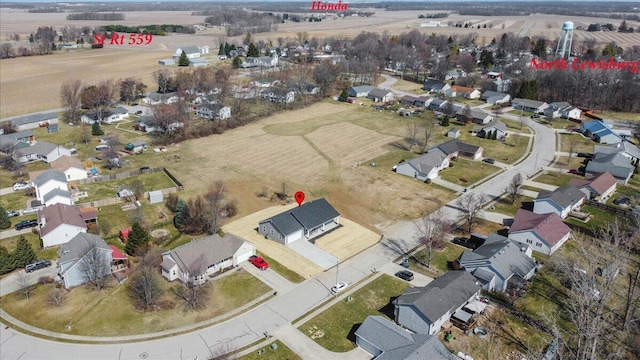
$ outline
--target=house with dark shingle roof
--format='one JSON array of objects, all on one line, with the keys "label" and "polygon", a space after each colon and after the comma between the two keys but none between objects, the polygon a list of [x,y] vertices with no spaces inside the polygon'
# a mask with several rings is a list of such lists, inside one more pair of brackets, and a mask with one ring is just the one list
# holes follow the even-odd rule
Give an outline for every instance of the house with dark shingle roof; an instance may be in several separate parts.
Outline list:
[{"label": "house with dark shingle roof", "polygon": [[578,210],[586,199],[585,193],[572,186],[563,186],[565,187],[560,187],[553,191],[549,191],[541,190],[537,198],[533,200],[534,204],[533,213],[540,214],[555,213],[563,219],[567,217],[571,210]]},{"label": "house with dark shingle roof", "polygon": [[389,90],[376,88],[372,90],[368,93],[367,98],[375,102],[379,102],[386,103],[391,102],[395,100],[395,95]]},{"label": "house with dark shingle roof", "polygon": [[602,153],[596,153],[593,157],[587,164],[585,168],[585,176],[600,174],[606,172],[607,172],[617,179],[618,183],[623,184],[627,184],[635,170],[635,166],[631,162],[629,158],[619,152],[610,154]]},{"label": "house with dark shingle roof", "polygon": [[80,210],[75,206],[58,203],[44,208],[40,213],[40,236],[42,240],[43,246],[45,248],[66,243],[79,233],[85,233],[88,229]]},{"label": "house with dark shingle roof", "polygon": [[449,165],[449,157],[439,151],[425,153],[413,159],[397,164],[394,168],[397,173],[423,181],[427,179],[432,179],[436,178],[441,170],[447,168]]},{"label": "house with dark shingle roof", "polygon": [[435,93],[443,92],[451,88],[452,87],[448,84],[434,79],[428,79],[424,82],[423,87],[423,89],[430,92]]},{"label": "house with dark shingle roof", "polygon": [[438,333],[443,324],[457,311],[461,309],[479,294],[481,287],[473,275],[466,271],[448,271],[424,287],[409,288],[399,297],[394,302],[394,313],[396,323],[416,333],[433,335]]},{"label": "house with dark shingle roof", "polygon": [[535,261],[532,257],[532,248],[526,245],[520,245],[503,236],[493,233],[487,237],[482,245],[473,251],[465,250],[457,260],[457,264],[462,268],[471,273],[481,283],[484,290],[491,291],[499,291],[504,292],[511,289],[519,289],[524,281],[529,280],[534,275],[536,266]]},{"label": "house with dark shingle roof", "polygon": [[514,218],[513,222],[508,231],[508,238],[526,246],[530,246],[534,251],[548,255],[550,255],[558,249],[570,238],[571,230],[556,213],[538,214],[532,212],[524,209],[519,209]]},{"label": "house with dark shingle roof", "polygon": [[507,127],[505,123],[499,120],[493,120],[485,125],[481,130],[480,135],[485,136],[491,132],[496,132],[496,139],[500,140],[506,137],[507,133]]},{"label": "house with dark shingle roof", "polygon": [[285,245],[301,239],[312,239],[321,236],[325,233],[339,226],[339,220],[340,214],[323,198],[308,202],[272,217],[259,222],[258,227],[258,232],[266,237]]},{"label": "house with dark shingle roof", "polygon": [[594,146],[594,154],[602,153],[603,154],[608,154],[619,153],[626,157],[630,159],[632,164],[637,167],[640,162],[640,149],[634,144],[630,142],[626,141],[621,142],[608,145],[598,145]]},{"label": "house with dark shingle roof", "polygon": [[183,282],[199,283],[200,284],[206,282],[207,276],[211,276],[228,268],[237,266],[244,261],[248,260],[250,256],[255,255],[256,249],[255,245],[239,237],[229,233],[226,233],[223,238],[216,234],[193,240],[189,243],[180,246],[170,251],[162,254],[163,260],[161,264],[162,271],[162,275],[170,281],[179,280]]},{"label": "house with dark shingle roof", "polygon": [[545,102],[535,100],[518,98],[516,98],[511,101],[513,108],[536,113],[542,114],[550,105]]},{"label": "house with dark shingle roof", "polygon": [[374,87],[370,85],[360,85],[362,86],[358,86],[350,87],[347,91],[348,95],[351,97],[367,97],[370,91],[371,91],[375,88]]},{"label": "house with dark shingle roof", "polygon": [[405,95],[400,98],[400,104],[407,106],[413,106],[418,98],[414,96],[410,95]]},{"label": "house with dark shingle roof", "polygon": [[58,145],[43,141],[39,141],[31,146],[21,147],[14,152],[13,156],[16,161],[20,163],[25,163],[40,160],[49,163],[64,155],[71,156],[71,150]]},{"label": "house with dark shingle roof", "polygon": [[445,155],[450,159],[460,156],[470,158],[475,160],[481,157],[484,149],[481,147],[465,143],[459,140],[455,139],[440,144],[428,150],[428,152],[437,151],[441,152]]},{"label": "house with dark shingle roof", "polygon": [[612,195],[615,192],[617,184],[617,179],[607,172],[605,172],[598,175],[592,176],[588,176],[583,179],[570,179],[569,185],[580,189],[591,199],[598,201],[605,199]]},{"label": "house with dark shingle roof", "polygon": [[18,143],[23,143],[29,145],[33,144],[35,140],[35,135],[31,129],[23,131],[7,134],[0,135],[0,151],[10,152]]},{"label": "house with dark shingle roof", "polygon": [[49,206],[58,203],[69,205],[73,204],[71,197],[71,193],[69,191],[62,189],[54,189],[44,194],[42,202],[45,206]]},{"label": "house with dark shingle roof", "polygon": [[415,359],[444,360],[453,360],[454,358],[450,351],[441,343],[437,337],[432,335],[416,334],[410,332],[387,320],[381,316],[368,316],[355,332],[356,344],[363,349],[373,355],[375,360],[411,360]]},{"label": "house with dark shingle roof", "polygon": [[78,233],[58,250],[58,273],[65,288],[67,289],[87,283],[92,278],[111,276],[112,250],[101,237],[87,233]]},{"label": "house with dark shingle roof", "polygon": [[508,102],[511,98],[512,97],[508,94],[500,92],[492,91],[485,91],[481,96],[481,100],[485,100],[488,104],[500,104]]},{"label": "house with dark shingle roof", "polygon": [[13,127],[20,131],[42,127],[53,124],[58,124],[58,117],[57,113],[53,112],[43,113],[33,114],[17,117],[11,120]]}]

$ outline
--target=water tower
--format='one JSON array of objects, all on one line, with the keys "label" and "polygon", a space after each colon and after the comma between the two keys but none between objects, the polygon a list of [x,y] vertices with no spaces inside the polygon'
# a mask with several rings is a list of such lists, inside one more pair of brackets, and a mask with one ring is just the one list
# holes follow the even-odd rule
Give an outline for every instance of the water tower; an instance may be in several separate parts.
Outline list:
[{"label": "water tower", "polygon": [[574,23],[569,21],[563,23],[562,30],[562,34],[560,39],[559,39],[555,53],[555,58],[562,58],[569,59],[571,55],[572,42]]}]

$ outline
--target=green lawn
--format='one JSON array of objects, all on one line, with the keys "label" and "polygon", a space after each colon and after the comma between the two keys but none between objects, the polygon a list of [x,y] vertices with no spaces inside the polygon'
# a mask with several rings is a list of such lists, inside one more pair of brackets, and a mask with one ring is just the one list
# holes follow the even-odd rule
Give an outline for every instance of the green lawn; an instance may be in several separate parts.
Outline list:
[{"label": "green lawn", "polygon": [[460,157],[457,161],[452,161],[453,166],[439,172],[440,177],[445,180],[459,185],[465,187],[469,186],[500,170],[497,167],[478,160],[468,160]]},{"label": "green lawn", "polygon": [[547,119],[547,118],[543,116],[540,120],[542,121],[540,122],[547,124],[552,127],[556,129],[565,129],[569,127],[580,127],[580,124],[577,123],[566,119],[559,118],[551,120],[551,121]]},{"label": "green lawn", "polygon": [[41,244],[39,236],[30,232],[29,232],[22,235],[4,238],[0,240],[0,245],[3,246],[10,252],[14,249],[17,244],[18,240],[23,236],[28,240],[36,254],[39,259],[49,259],[53,260],[58,258],[57,251],[59,247],[53,247],[45,249],[41,249]]},{"label": "green lawn", "polygon": [[[295,353],[280,341],[277,340],[272,343],[258,350],[243,356],[236,359],[241,360],[259,360],[263,359],[276,360],[298,360],[302,358]],[[276,347],[275,351],[271,346],[272,347],[274,343]]]},{"label": "green lawn", "polygon": [[257,254],[262,257],[268,263],[270,268],[288,280],[294,283],[300,283],[306,279],[294,271],[293,271],[285,267],[278,262],[263,253]]},{"label": "green lawn", "polygon": [[[206,308],[198,311],[185,312],[169,289],[178,283],[169,283],[164,278],[160,280],[164,289],[166,302],[175,302],[175,308],[143,313],[135,310],[126,292],[127,286],[114,283],[108,289],[98,292],[82,286],[72,289],[67,295],[65,303],[59,308],[49,306],[46,299],[51,285],[37,285],[34,294],[30,300],[24,300],[16,293],[1,298],[2,308],[15,318],[26,323],[46,330],[77,335],[98,336],[121,336],[147,333],[173,329],[198,323],[222,315],[271,291],[269,287],[249,273],[234,271],[234,273],[208,282],[209,298]],[[66,329],[71,323],[71,330]]]},{"label": "green lawn", "polygon": [[566,222],[582,227],[589,230],[597,231],[604,228],[608,224],[614,221],[618,216],[603,210],[587,205],[582,207],[581,213],[582,212],[590,213],[592,216],[589,221],[585,223],[581,221],[574,218],[567,218]]},{"label": "green lawn", "polygon": [[532,132],[531,128],[530,128],[519,121],[515,121],[507,118],[499,117],[498,119],[506,124],[508,130],[522,133],[531,134]]},{"label": "green lawn", "polygon": [[110,198],[115,197],[118,190],[119,186],[129,184],[134,180],[140,180],[144,185],[145,191],[161,190],[167,188],[175,187],[176,185],[163,171],[138,175],[134,177],[130,177],[125,179],[118,179],[93,183],[87,184],[82,184],[78,186],[80,191],[86,191],[89,196],[78,201],[83,203]]},{"label": "green lawn", "polygon": [[569,169],[578,169],[581,167],[585,166],[584,162],[586,158],[576,157],[578,156],[573,156],[570,158],[566,156],[558,156],[554,166]]},{"label": "green lawn", "polygon": [[[432,267],[442,272],[448,271],[447,262],[456,260],[462,253],[465,249],[464,247],[451,243],[446,243],[444,249],[440,250],[436,250],[432,252],[432,256],[431,267]],[[415,259],[425,264],[427,263],[428,259],[428,253],[426,249],[422,249],[414,255]]]},{"label": "green lawn", "polygon": [[522,207],[522,202],[529,202],[534,199],[526,196],[519,195],[514,203],[512,204],[509,203],[510,199],[502,198],[498,199],[494,204],[493,202],[494,210],[487,209],[490,211],[496,212],[507,215],[515,216],[516,212]]},{"label": "green lawn", "polygon": [[565,152],[570,152],[571,149],[574,153],[581,152],[585,152],[592,153],[596,144],[590,139],[586,138],[581,135],[576,133],[577,134],[560,134],[561,140],[561,146],[560,151]]},{"label": "green lawn", "polygon": [[375,162],[376,168],[386,172],[387,171],[391,170],[393,166],[397,165],[402,160],[408,161],[416,157],[418,155],[408,151],[400,150],[394,147],[389,147],[392,149],[385,154],[371,160],[370,162]]},{"label": "green lawn", "polygon": [[533,179],[533,181],[551,185],[560,187],[568,185],[569,181],[576,178],[582,178],[581,176],[567,173],[551,172],[543,173]]},{"label": "green lawn", "polygon": [[383,315],[391,319],[393,311],[391,301],[403,293],[408,286],[407,283],[386,274],[368,284],[351,295],[351,301],[342,300],[297,328],[329,351],[344,352],[353,350],[355,338],[350,338],[358,327],[368,315]]}]

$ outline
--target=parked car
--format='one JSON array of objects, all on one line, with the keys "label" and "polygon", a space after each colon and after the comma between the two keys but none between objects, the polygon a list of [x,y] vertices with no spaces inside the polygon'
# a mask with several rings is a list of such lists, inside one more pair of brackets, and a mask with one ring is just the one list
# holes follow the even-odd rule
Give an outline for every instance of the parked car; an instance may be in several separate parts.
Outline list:
[{"label": "parked car", "polygon": [[13,190],[16,191],[25,190],[31,187],[29,183],[21,181],[22,182],[15,182],[13,185]]},{"label": "parked car", "polygon": [[10,211],[6,211],[7,217],[12,218],[10,217],[15,217],[20,216],[20,212],[15,210],[8,210]]},{"label": "parked car", "polygon": [[541,118],[541,115],[537,114],[533,114],[535,115],[531,115],[531,119],[536,119]]},{"label": "parked car", "polygon": [[140,110],[139,110],[134,113],[137,115],[142,115],[143,112]]},{"label": "parked car", "polygon": [[269,265],[262,257],[254,255],[249,258],[249,262],[261,270],[265,270],[269,268]]},{"label": "parked car", "polygon": [[27,228],[38,226],[38,221],[34,219],[30,220],[23,220],[16,224],[15,226],[15,230],[21,230]]},{"label": "parked car", "polygon": [[342,292],[342,291],[348,287],[348,283],[344,282],[338,282],[337,284],[332,287],[331,288],[331,292],[335,294]]},{"label": "parked car", "polygon": [[395,276],[400,278],[406,281],[410,281],[414,279],[414,274],[411,272],[407,270],[402,270],[395,273]]},{"label": "parked car", "polygon": [[582,175],[582,174],[579,170],[575,169],[570,169],[569,172],[571,174]]},{"label": "parked car", "polygon": [[491,158],[485,158],[481,161],[488,163],[489,164],[495,164],[495,160]]},{"label": "parked car", "polygon": [[49,260],[38,260],[25,266],[25,271],[28,273],[41,269],[48,267],[52,265],[52,262]]},{"label": "parked car", "polygon": [[38,209],[36,208],[27,208],[22,211],[22,214],[25,215],[30,214],[37,213]]}]

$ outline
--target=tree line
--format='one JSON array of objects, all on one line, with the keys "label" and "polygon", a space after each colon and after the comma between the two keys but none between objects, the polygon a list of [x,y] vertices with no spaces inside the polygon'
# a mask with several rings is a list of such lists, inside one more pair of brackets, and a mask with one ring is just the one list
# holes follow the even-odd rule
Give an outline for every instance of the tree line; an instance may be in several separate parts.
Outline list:
[{"label": "tree line", "polygon": [[74,13],[67,15],[66,19],[71,21],[76,20],[90,20],[111,21],[122,21],[126,19],[124,13],[118,13],[112,12],[108,13],[88,12],[82,12],[80,13]]}]

